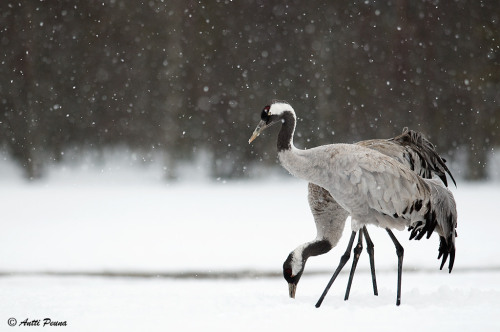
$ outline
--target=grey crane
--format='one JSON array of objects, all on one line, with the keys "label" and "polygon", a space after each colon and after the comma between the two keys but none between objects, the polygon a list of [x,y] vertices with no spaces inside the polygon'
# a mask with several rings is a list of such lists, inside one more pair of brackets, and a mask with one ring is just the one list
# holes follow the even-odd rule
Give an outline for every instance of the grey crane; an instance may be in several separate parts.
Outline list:
[{"label": "grey crane", "polygon": [[[357,245],[354,250],[354,257],[345,297],[348,298],[353,276],[362,246],[362,237],[365,236],[370,260],[374,292],[377,296],[374,262],[373,246],[365,225],[372,224],[385,228],[396,248],[398,259],[398,279],[396,304],[400,305],[402,265],[404,250],[392,232],[392,227],[401,230],[407,227],[412,231],[410,238],[421,239],[424,235],[429,238],[435,230],[440,235],[439,260],[442,256],[441,270],[449,256],[449,273],[452,269],[455,256],[455,243],[457,216],[454,198],[447,188],[446,173],[455,181],[442,159],[437,155],[432,144],[413,131],[404,131],[402,135],[389,140],[373,140],[352,144],[333,144],[321,146],[308,150],[299,150],[292,144],[296,121],[295,111],[288,103],[276,102],[263,108],[260,122],[249,141],[253,141],[261,132],[273,124],[281,122],[282,126],[278,136],[278,155],[282,166],[295,176],[309,181],[309,203],[314,216],[318,232],[316,239],[298,247],[289,255],[283,266],[284,276],[289,284],[289,295],[294,298],[297,285],[308,257],[323,254],[336,245],[342,234],[346,216],[351,215],[352,231],[348,247],[316,306],[319,307],[338,274],[349,259],[356,233],[359,233]],[[442,180],[431,179],[433,174]]]}]

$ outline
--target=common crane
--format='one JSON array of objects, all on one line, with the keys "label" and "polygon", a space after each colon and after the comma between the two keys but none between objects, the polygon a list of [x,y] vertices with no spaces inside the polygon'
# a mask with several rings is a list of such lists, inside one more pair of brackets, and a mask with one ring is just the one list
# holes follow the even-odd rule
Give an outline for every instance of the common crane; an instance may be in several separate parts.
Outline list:
[{"label": "common crane", "polygon": [[[317,303],[316,307],[320,306],[334,280],[349,258],[356,233],[359,234],[345,298],[348,298],[353,276],[362,246],[363,233],[366,239],[370,260],[374,291],[377,295],[372,242],[364,225],[373,224],[385,228],[396,248],[398,259],[398,279],[396,304],[400,305],[402,265],[404,250],[392,232],[392,228],[402,230],[407,226],[412,232],[410,238],[420,239],[426,235],[428,239],[435,230],[440,235],[439,258],[442,257],[441,270],[449,256],[448,272],[452,271],[455,255],[455,242],[457,219],[455,202],[452,194],[438,179],[429,179],[434,173],[447,185],[445,172],[455,181],[443,161],[435,152],[432,144],[414,132],[408,132],[385,143],[378,140],[365,141],[357,144],[330,144],[307,150],[296,149],[292,141],[296,123],[296,113],[288,103],[276,102],[265,107],[261,114],[261,120],[249,141],[250,144],[263,130],[280,121],[282,126],[278,136],[278,155],[282,166],[295,176],[309,181],[309,201],[318,227],[318,237],[313,241],[300,246],[290,254],[284,264],[284,276],[289,284],[289,295],[294,298],[297,284],[301,276],[308,257],[325,253],[335,246],[340,238],[347,215],[351,215],[352,232],[348,247],[331,279]],[[330,221],[320,220],[324,217],[333,219]],[[399,146],[390,148],[392,143]]]}]

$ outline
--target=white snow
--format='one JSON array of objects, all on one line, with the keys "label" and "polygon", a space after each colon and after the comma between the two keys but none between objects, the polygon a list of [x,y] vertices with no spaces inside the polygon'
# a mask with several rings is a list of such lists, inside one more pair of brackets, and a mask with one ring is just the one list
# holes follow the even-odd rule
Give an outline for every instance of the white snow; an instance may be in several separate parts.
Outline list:
[{"label": "white snow", "polygon": [[[120,177],[111,178],[104,172],[65,170],[33,184],[22,181],[12,169],[3,167],[0,177],[1,217],[0,252],[0,331],[9,330],[8,319],[14,317],[18,321],[48,318],[69,323],[67,327],[50,327],[68,331],[198,331],[202,329],[226,331],[311,330],[436,331],[500,331],[500,249],[498,245],[500,205],[500,183],[458,183],[458,188],[452,188],[457,201],[459,218],[455,268],[451,274],[439,270],[438,237],[434,234],[430,240],[408,241],[409,232],[395,232],[405,251],[401,307],[395,306],[397,260],[394,247],[386,232],[374,227],[368,228],[374,242],[379,296],[373,297],[366,250],[361,256],[349,301],[343,301],[349,263],[332,287],[321,308],[313,307],[347,246],[350,221],[338,246],[326,255],[311,258],[297,289],[297,299],[289,300],[286,282],[280,277],[266,277],[260,273],[280,274],[283,261],[297,245],[315,238],[315,227],[307,205],[305,182],[292,179],[229,182],[225,183],[195,182],[166,183],[155,173],[158,169],[121,170]],[[249,275],[243,279],[89,277],[79,276],[43,275],[38,272],[127,273],[164,274],[185,272],[204,273],[231,272]],[[18,327],[23,331],[37,327]]]}]

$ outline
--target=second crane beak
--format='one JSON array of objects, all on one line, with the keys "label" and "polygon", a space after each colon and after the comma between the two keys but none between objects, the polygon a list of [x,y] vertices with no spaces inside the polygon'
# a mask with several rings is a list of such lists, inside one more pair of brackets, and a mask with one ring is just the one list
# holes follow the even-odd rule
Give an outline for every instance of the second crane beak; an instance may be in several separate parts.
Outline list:
[{"label": "second crane beak", "polygon": [[297,288],[297,284],[292,283],[288,283],[289,289],[289,294],[290,298],[295,298],[296,288]]},{"label": "second crane beak", "polygon": [[254,131],[250,139],[249,140],[249,144],[259,136],[262,131],[268,127],[268,126],[265,121],[263,121],[261,120]]}]

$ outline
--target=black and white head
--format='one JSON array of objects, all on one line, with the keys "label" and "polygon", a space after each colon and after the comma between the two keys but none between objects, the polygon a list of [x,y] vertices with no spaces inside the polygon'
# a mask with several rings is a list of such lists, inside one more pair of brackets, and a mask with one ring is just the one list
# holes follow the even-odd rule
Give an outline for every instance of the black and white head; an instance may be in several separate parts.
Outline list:
[{"label": "black and white head", "polygon": [[303,273],[305,265],[305,261],[294,251],[289,254],[283,265],[283,275],[285,279],[288,283],[289,289],[289,295],[291,298],[295,298],[295,296],[297,285]]},{"label": "black and white head", "polygon": [[301,245],[289,254],[283,265],[283,275],[289,286],[289,294],[291,298],[295,297],[297,285],[303,273],[307,261],[309,257],[324,254],[330,251],[333,246],[328,239],[315,239],[315,240]]},{"label": "black and white head", "polygon": [[284,102],[278,102],[278,101],[264,107],[261,113],[261,120],[254,131],[248,143],[250,143],[256,138],[260,135],[260,133],[274,124],[282,122],[287,114],[295,117],[295,113],[292,107],[288,103]]}]

